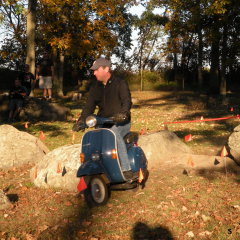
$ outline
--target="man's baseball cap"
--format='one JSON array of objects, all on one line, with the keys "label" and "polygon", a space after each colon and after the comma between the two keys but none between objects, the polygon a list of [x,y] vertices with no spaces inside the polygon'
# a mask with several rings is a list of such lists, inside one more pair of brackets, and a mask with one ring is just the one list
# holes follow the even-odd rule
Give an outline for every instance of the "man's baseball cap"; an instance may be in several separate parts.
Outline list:
[{"label": "man's baseball cap", "polygon": [[109,67],[110,69],[111,65],[111,61],[104,58],[99,58],[95,60],[91,68],[89,69],[94,70],[96,70],[101,67]]}]

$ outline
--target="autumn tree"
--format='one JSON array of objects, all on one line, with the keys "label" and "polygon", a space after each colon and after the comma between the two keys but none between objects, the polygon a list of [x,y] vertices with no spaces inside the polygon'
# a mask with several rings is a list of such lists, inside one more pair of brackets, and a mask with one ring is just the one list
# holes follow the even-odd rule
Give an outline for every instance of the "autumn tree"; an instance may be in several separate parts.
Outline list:
[{"label": "autumn tree", "polygon": [[[127,8],[132,1],[127,1],[117,0],[113,1],[107,0],[90,1],[76,0],[68,1],[54,0],[40,0],[38,20],[39,18],[38,29],[38,38],[47,45],[50,45],[55,56],[57,66],[61,65],[60,70],[64,65],[64,60],[65,56],[74,56],[74,59],[79,59],[82,61],[78,61],[78,67],[81,68],[85,67],[93,59],[102,55],[109,57],[114,53],[124,59],[124,56],[126,49],[130,48],[130,36],[131,30],[129,24],[131,20],[130,16],[127,12]],[[57,71],[56,81],[59,95],[62,95],[62,75]]]}]

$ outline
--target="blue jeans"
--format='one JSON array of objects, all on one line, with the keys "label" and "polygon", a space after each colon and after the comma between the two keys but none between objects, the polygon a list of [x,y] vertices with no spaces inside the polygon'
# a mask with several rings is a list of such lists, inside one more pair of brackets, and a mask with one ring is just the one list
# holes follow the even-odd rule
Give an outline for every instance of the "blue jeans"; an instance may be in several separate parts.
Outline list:
[{"label": "blue jeans", "polygon": [[132,124],[128,123],[124,125],[115,125],[110,129],[115,133],[116,137],[118,152],[118,156],[120,160],[121,164],[122,171],[127,171],[131,170],[131,169],[127,153],[127,150],[126,145],[123,139],[123,138],[130,130],[131,125]]}]

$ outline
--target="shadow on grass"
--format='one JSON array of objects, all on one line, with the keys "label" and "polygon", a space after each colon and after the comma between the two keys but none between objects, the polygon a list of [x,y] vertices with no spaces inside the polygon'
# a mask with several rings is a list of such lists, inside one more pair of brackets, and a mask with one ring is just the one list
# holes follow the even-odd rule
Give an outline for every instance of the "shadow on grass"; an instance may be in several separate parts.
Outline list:
[{"label": "shadow on grass", "polygon": [[159,239],[166,240],[170,240],[174,239],[172,234],[167,227],[160,226],[153,228],[150,227],[146,224],[141,222],[137,222],[134,227],[132,231],[132,239],[135,240],[145,240],[143,239],[154,240]]},{"label": "shadow on grass", "polygon": [[[31,134],[35,132],[39,132],[42,131],[45,133],[49,133],[50,138],[51,137],[55,137],[60,135],[63,136],[67,136],[66,131],[65,133],[61,125],[58,126],[57,124],[59,124],[58,122],[50,123],[52,122],[48,122],[44,123],[37,123],[32,127],[27,129],[27,131],[30,135]],[[26,129],[23,122],[19,122],[15,124],[14,123],[14,127],[21,131],[26,131]]]},{"label": "shadow on grass", "polygon": [[211,181],[217,178],[222,177],[228,178],[238,183],[240,183],[240,177],[239,179],[240,171],[240,167],[238,164],[237,165],[233,159],[231,163],[225,163],[226,165],[221,167],[217,167],[218,163],[219,165],[220,163],[216,158],[212,167],[204,168],[204,167],[194,170],[195,174],[199,176],[203,177]]},{"label": "shadow on grass", "polygon": [[87,205],[83,204],[82,203],[81,205],[82,201],[79,201],[79,209],[77,213],[73,216],[67,217],[65,218],[64,223],[59,223],[61,224],[57,225],[57,229],[53,227],[48,229],[44,231],[39,235],[37,239],[40,240],[52,240],[56,239],[61,240],[85,239],[88,239],[89,234],[88,229],[88,228],[91,223],[92,215],[92,211]]}]

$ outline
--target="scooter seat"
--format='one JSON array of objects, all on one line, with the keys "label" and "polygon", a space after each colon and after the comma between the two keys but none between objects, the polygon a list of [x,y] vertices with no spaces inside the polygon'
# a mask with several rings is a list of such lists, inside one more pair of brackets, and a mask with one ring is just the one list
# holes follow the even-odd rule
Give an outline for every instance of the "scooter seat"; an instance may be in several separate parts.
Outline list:
[{"label": "scooter seat", "polygon": [[126,144],[135,143],[138,141],[139,135],[137,132],[130,132],[126,134],[123,139],[124,139],[124,141]]}]

